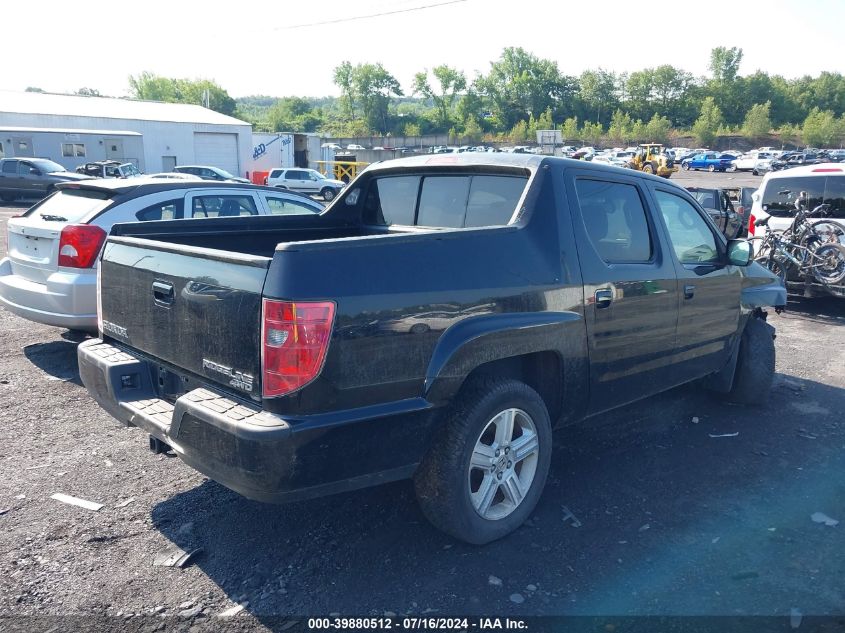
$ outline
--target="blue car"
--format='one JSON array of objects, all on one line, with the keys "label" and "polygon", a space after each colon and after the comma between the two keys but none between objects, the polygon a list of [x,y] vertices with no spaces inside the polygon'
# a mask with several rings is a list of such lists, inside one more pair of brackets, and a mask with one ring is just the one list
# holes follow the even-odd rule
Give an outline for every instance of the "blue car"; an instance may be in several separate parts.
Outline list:
[{"label": "blue car", "polygon": [[683,170],[696,170],[705,169],[711,172],[718,171],[735,171],[734,161],[736,160],[736,156],[714,153],[702,153],[682,161],[681,166]]}]

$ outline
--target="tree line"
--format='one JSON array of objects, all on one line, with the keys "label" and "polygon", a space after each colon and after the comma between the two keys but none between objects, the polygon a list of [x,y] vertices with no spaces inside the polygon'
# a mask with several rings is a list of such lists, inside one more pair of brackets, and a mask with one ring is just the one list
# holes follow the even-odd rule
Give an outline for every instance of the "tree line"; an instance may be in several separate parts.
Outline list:
[{"label": "tree line", "polygon": [[406,88],[380,63],[352,64],[346,60],[333,69],[333,80],[341,96],[320,98],[259,96],[234,99],[213,81],[172,79],[146,73],[130,78],[130,91],[135,98],[202,103],[203,96],[212,109],[247,120],[263,131],[318,132],[326,136],[345,136],[447,134],[456,138],[522,141],[534,140],[536,129],[560,129],[564,138],[571,141],[627,143],[650,140],[665,142],[676,136],[691,135],[699,144],[710,145],[716,136],[741,134],[753,140],[777,133],[783,142],[816,146],[841,145],[845,139],[845,76],[832,72],[790,79],[760,71],[742,77],[739,72],[744,51],[740,48],[715,47],[710,53],[709,76],[697,77],[669,63],[625,74],[596,68],[574,76],[563,74],[554,60],[540,58],[522,48],[508,47],[487,71],[470,80],[463,72],[446,64],[419,71]]}]

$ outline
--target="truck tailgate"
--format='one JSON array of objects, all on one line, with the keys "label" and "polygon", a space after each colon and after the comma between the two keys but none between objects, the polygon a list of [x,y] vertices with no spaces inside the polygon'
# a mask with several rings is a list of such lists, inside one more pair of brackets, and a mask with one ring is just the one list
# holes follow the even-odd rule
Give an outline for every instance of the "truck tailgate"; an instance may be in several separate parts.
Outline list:
[{"label": "truck tailgate", "polygon": [[[233,393],[258,399],[261,393],[260,376],[261,296],[270,258],[128,237],[112,237],[106,243],[100,266],[100,313],[104,335],[160,361],[212,382]],[[171,378],[160,378],[158,386],[164,390],[160,397],[178,396],[180,391]]]}]

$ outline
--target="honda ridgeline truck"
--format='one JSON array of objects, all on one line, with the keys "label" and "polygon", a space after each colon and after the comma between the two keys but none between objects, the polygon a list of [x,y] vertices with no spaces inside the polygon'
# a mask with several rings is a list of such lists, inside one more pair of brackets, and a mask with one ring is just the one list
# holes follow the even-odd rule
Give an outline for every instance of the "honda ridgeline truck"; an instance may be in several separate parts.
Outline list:
[{"label": "honda ridgeline truck", "polygon": [[99,283],[100,336],[78,346],[81,379],[99,404],[121,422],[147,431],[152,443],[169,445],[187,464],[248,498],[277,503],[412,477],[424,513],[437,527],[467,542],[486,543],[510,533],[526,519],[538,502],[550,467],[552,429],[699,378],[734,401],[752,403],[766,399],[774,368],[773,330],[762,307],[785,305],[785,293],[777,278],[751,260],[748,242],[726,239],[688,192],[662,178],[580,161],[529,155],[468,153],[387,161],[367,168],[323,213],[313,216],[245,217],[115,225],[101,255]]}]

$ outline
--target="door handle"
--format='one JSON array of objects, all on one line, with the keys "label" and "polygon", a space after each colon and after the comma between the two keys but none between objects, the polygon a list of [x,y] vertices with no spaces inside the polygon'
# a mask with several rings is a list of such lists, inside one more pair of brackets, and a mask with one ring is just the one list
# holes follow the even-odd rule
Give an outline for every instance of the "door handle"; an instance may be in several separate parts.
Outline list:
[{"label": "door handle", "polygon": [[692,299],[694,295],[695,291],[695,286],[693,285],[684,285],[684,298],[687,299]]},{"label": "door handle", "polygon": [[154,300],[157,305],[168,306],[173,303],[174,295],[174,289],[173,285],[167,282],[154,281],[152,285]]},{"label": "door handle", "polygon": [[611,305],[613,298],[613,294],[611,289],[600,289],[596,290],[594,295],[596,308],[601,309],[609,307]]}]

